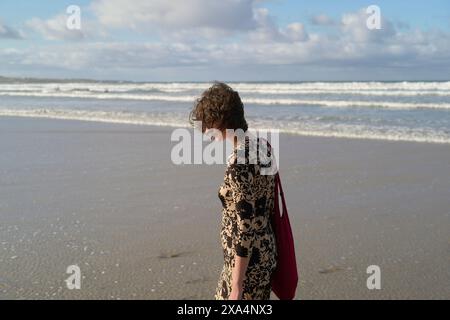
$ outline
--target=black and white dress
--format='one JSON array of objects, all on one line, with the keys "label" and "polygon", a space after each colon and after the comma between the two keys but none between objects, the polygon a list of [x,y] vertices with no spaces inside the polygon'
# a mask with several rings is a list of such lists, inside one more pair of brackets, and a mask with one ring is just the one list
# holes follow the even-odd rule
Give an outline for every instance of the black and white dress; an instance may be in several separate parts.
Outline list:
[{"label": "black and white dress", "polygon": [[[274,192],[275,182],[274,175],[267,175],[261,174],[261,169],[271,165],[270,161],[271,157],[268,145],[255,138],[256,143],[249,143],[249,139],[237,146],[228,161],[223,183],[219,189],[219,197],[223,206],[222,215],[221,240],[224,257],[224,264],[216,292],[215,298],[221,300],[227,300],[231,291],[232,277],[235,256],[249,257],[249,263],[243,285],[243,300],[269,300],[271,288],[270,282],[272,274],[276,266],[276,246],[274,233],[270,221],[274,206]],[[261,148],[263,156],[268,158],[257,157],[256,162],[251,154],[257,155],[254,148]],[[245,154],[245,164],[237,161],[239,155]]]}]

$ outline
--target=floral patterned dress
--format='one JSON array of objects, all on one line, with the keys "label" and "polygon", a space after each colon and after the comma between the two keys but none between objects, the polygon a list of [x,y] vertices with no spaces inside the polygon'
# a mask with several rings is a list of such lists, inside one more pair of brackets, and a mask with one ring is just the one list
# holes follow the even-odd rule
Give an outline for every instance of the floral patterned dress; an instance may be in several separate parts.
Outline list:
[{"label": "floral patterned dress", "polygon": [[[270,166],[271,151],[266,143],[261,143],[260,139],[255,139],[256,143],[250,143],[248,138],[245,143],[239,144],[229,158],[223,184],[219,187],[219,195],[223,208],[222,214],[221,237],[224,259],[224,264],[218,284],[215,297],[219,300],[227,300],[231,291],[233,269],[235,256],[249,257],[249,262],[243,286],[243,300],[270,300],[271,283],[270,285],[271,276],[276,266],[276,246],[274,233],[270,222],[274,206],[274,192],[275,182],[274,175],[267,175],[261,174],[261,169],[265,166]],[[249,153],[263,147],[261,154],[266,157],[263,162],[257,152]],[[238,161],[238,154],[245,154],[245,163]],[[250,154],[257,155],[256,161]]]}]

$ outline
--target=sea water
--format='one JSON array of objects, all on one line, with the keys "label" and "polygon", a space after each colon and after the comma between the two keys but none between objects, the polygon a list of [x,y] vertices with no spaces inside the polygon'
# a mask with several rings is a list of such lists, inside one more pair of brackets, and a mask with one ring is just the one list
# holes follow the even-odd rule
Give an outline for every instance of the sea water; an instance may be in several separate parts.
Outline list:
[{"label": "sea water", "polygon": [[[283,132],[301,135],[348,138],[411,141],[426,143],[450,143],[450,82],[247,82],[245,83],[229,83],[242,97],[249,126],[254,129],[278,129]],[[160,125],[176,127],[189,126],[188,119],[189,113],[196,100],[212,83],[149,83],[98,81],[45,80],[2,78],[0,82],[0,116],[13,116],[38,117],[146,125]]]}]

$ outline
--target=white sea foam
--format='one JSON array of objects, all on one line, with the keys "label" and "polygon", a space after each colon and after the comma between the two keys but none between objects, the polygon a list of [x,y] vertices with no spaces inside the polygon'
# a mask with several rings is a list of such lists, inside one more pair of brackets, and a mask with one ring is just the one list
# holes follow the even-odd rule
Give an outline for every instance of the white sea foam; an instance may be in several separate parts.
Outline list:
[{"label": "white sea foam", "polygon": [[[450,144],[450,132],[445,132],[429,128],[413,129],[398,127],[391,128],[387,127],[371,127],[363,125],[327,124],[321,124],[317,122],[270,121],[260,120],[250,121],[251,127],[255,129],[276,128],[281,132],[307,136],[330,137],[343,138],[418,142],[427,143]],[[188,127],[189,125],[184,117],[175,118],[170,115],[116,111],[100,111],[61,109],[31,108],[29,109],[5,108],[0,108],[0,116],[8,116],[75,120],[142,125],[151,125],[177,127]]]},{"label": "white sea foam", "polygon": [[[288,105],[303,106],[308,105],[325,107],[340,108],[362,107],[373,108],[402,109],[450,109],[450,103],[401,102],[383,101],[365,101],[335,100],[319,99],[315,100],[286,98],[247,98],[243,97],[243,102],[247,104],[266,105]],[[140,95],[136,94],[93,93],[87,92],[0,92],[0,96],[40,97],[95,99],[104,100],[128,100],[151,101],[164,101],[169,102],[194,103],[198,96],[184,96],[153,94]]]},{"label": "white sea foam", "polygon": [[[343,82],[307,82],[303,83],[232,83],[233,88],[241,92],[261,94],[277,94],[336,93],[343,93],[356,94],[361,93],[377,95],[391,95],[391,93],[397,95],[433,94],[440,95],[449,95],[450,91],[450,82]],[[179,93],[191,91],[201,91],[209,87],[212,83],[124,83],[66,82],[53,82],[48,83],[0,83],[0,91],[51,91],[56,89],[62,91],[87,90],[91,92],[128,92],[137,90],[140,91],[157,91],[169,93]]]},{"label": "white sea foam", "polygon": [[[232,87],[241,90],[288,90],[292,91],[309,89],[320,90],[404,90],[411,91],[434,90],[450,90],[450,81],[445,82],[309,82],[287,83],[231,83]],[[212,84],[207,82],[201,83],[128,83],[102,82],[31,82],[29,83],[0,83],[0,88],[5,87],[17,88],[18,87],[50,88],[57,87],[70,89],[79,88],[89,88],[95,90],[113,89],[116,90],[122,89],[131,90],[150,90],[155,89],[176,92],[190,90],[204,90]]]},{"label": "white sea foam", "polygon": [[44,108],[30,109],[16,109],[0,108],[0,116],[22,117],[55,119],[68,120],[91,121],[96,122],[116,123],[140,125],[154,125],[178,127],[187,127],[188,125],[187,121],[179,121],[175,120],[169,116],[166,117],[156,116],[152,114],[138,113],[115,111],[93,111],[83,110],[61,109],[48,109]]},{"label": "white sea foam", "polygon": [[396,109],[450,109],[450,103],[405,103],[401,102],[379,101],[364,101],[332,100],[315,100],[293,99],[286,98],[284,99],[258,99],[252,98],[250,99],[244,99],[246,103],[266,105],[296,105],[300,106],[305,105],[310,105],[326,107],[344,108],[355,107],[381,108]]}]

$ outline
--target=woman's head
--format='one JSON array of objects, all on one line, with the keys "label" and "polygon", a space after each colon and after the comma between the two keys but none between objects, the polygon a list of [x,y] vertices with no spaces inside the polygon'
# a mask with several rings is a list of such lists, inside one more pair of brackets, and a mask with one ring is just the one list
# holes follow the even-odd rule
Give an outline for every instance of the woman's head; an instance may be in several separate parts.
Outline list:
[{"label": "woman's head", "polygon": [[216,129],[223,132],[227,129],[247,131],[248,126],[244,116],[244,109],[243,104],[238,93],[229,86],[224,83],[216,82],[213,86],[206,90],[196,102],[190,114],[190,122],[198,121],[202,121],[202,133],[210,129]]}]

